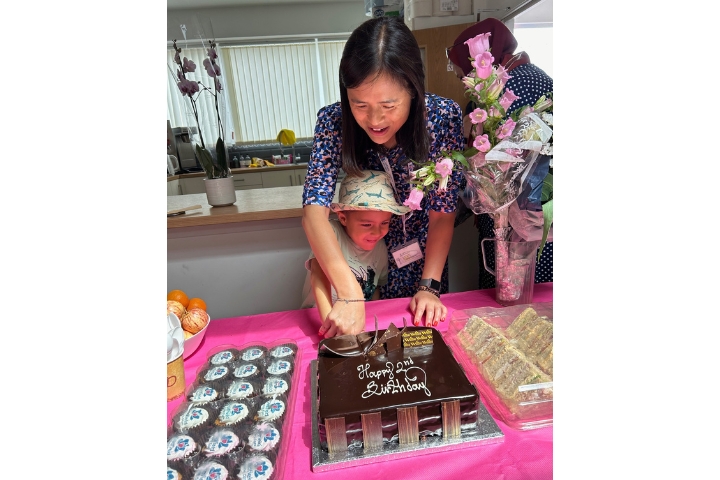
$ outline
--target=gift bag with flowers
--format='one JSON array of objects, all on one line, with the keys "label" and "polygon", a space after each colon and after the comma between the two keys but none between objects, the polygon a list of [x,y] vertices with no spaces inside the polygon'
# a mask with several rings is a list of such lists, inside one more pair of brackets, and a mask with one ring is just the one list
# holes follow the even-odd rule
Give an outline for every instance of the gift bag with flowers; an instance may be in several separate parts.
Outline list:
[{"label": "gift bag with flowers", "polygon": [[466,95],[476,106],[470,114],[472,125],[470,136],[471,144],[466,151],[443,152],[442,158],[435,161],[419,164],[412,181],[416,186],[405,204],[416,209],[426,190],[432,188],[443,188],[452,169],[461,167],[468,185],[462,195],[464,203],[476,214],[488,213],[494,219],[496,266],[496,300],[505,306],[528,301],[523,294],[532,287],[535,258],[528,257],[539,248],[538,259],[548,238],[553,220],[552,187],[552,93],[542,96],[534,105],[523,107],[513,112],[507,112],[508,107],[518,98],[511,90],[503,90],[510,75],[503,66],[494,66],[492,54],[489,50],[489,33],[483,33],[465,42],[469,48],[473,70],[462,80],[466,88]]}]

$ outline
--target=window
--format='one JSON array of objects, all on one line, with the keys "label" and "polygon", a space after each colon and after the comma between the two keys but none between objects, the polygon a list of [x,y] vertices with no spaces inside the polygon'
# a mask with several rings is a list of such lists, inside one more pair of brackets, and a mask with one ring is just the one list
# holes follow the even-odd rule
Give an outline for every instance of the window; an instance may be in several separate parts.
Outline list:
[{"label": "window", "polygon": [[[274,142],[279,131],[284,128],[293,130],[298,138],[312,138],[319,108],[339,100],[338,71],[345,40],[323,40],[313,39],[299,42],[255,45],[218,46],[228,109],[226,141],[240,143],[261,143]],[[195,121],[185,105],[174,78],[169,71],[168,76],[168,118],[173,126],[195,126]],[[209,81],[202,66],[205,51],[200,48],[183,49],[182,53],[198,65],[195,79],[204,82]],[[215,119],[202,118],[201,125],[202,130],[211,132],[211,138],[217,138],[217,127]],[[212,103],[201,106],[203,112],[215,112]],[[168,52],[168,65],[172,66],[173,51]]]}]

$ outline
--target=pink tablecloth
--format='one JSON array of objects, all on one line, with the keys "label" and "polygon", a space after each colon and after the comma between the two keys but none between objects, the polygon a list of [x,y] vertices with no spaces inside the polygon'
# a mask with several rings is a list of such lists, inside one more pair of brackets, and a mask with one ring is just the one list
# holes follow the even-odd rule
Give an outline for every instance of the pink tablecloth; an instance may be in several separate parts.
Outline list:
[{"label": "pink tablecloth", "polygon": [[[311,478],[317,480],[342,478],[346,480],[361,479],[417,479],[464,478],[471,479],[536,480],[551,479],[553,474],[553,427],[547,427],[535,430],[521,431],[507,426],[490,410],[505,436],[501,443],[474,446],[458,452],[438,452],[418,457],[394,460],[376,464],[344,468],[340,470],[317,473],[311,471],[310,362],[317,358],[319,318],[315,308],[224,319],[213,319],[198,350],[185,361],[186,384],[190,385],[195,379],[197,369],[207,360],[207,352],[214,347],[224,344],[242,345],[254,341],[270,343],[282,338],[295,340],[301,352],[299,381],[291,431],[293,440],[287,453],[284,479],[291,480]],[[369,329],[374,323],[374,314],[379,318],[379,328],[384,329],[392,322],[401,327],[403,315],[409,320],[408,298],[369,302],[366,307]],[[501,307],[494,301],[494,289],[445,294],[441,297],[448,308],[448,319],[452,318],[453,311],[482,307]],[[535,284],[533,303],[552,301],[553,283]],[[167,403],[167,419],[169,424],[172,415],[181,403],[181,398]],[[448,321],[439,324],[438,330],[447,331]]]}]

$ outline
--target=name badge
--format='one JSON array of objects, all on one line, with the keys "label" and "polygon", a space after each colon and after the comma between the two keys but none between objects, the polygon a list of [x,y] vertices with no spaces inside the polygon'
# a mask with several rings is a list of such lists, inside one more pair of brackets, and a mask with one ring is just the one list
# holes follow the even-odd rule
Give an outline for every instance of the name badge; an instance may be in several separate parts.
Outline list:
[{"label": "name badge", "polygon": [[392,250],[392,254],[397,265],[401,268],[422,258],[424,258],[417,239],[414,239]]}]

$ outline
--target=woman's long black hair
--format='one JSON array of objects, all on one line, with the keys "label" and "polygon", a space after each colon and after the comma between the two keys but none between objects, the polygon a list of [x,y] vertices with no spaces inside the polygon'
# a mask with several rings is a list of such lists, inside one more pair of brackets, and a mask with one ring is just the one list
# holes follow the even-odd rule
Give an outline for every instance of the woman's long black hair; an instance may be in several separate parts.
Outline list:
[{"label": "woman's long black hair", "polygon": [[419,161],[427,160],[429,145],[429,135],[427,130],[423,63],[417,41],[405,23],[397,17],[378,17],[366,21],[353,31],[344,48],[339,69],[339,81],[341,97],[342,121],[342,168],[350,175],[358,175],[366,163],[365,152],[369,149],[382,150],[383,147],[373,142],[358,124],[352,114],[346,89],[359,87],[366,79],[386,75],[407,89],[412,98],[408,119],[396,134],[397,144],[401,146],[407,158]]}]

